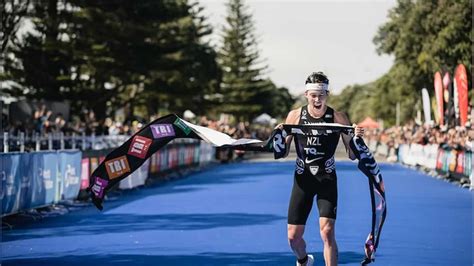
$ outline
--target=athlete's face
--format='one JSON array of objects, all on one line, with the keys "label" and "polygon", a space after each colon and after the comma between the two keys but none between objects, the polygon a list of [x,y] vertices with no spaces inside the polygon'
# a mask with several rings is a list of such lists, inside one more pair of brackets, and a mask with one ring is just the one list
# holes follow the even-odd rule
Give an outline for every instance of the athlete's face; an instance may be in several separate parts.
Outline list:
[{"label": "athlete's face", "polygon": [[328,92],[324,90],[310,90],[305,92],[305,95],[308,101],[308,105],[309,104],[313,106],[318,110],[324,108],[326,104],[328,96]]}]

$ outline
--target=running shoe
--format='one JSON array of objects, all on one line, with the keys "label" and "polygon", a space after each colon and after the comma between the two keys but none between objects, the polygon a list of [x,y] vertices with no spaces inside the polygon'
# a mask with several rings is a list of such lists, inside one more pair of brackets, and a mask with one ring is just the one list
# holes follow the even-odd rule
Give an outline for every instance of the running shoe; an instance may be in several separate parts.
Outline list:
[{"label": "running shoe", "polygon": [[304,264],[300,264],[297,260],[296,265],[299,266],[313,266],[314,264],[314,259],[313,255],[309,255],[308,253],[308,259],[306,263]]}]

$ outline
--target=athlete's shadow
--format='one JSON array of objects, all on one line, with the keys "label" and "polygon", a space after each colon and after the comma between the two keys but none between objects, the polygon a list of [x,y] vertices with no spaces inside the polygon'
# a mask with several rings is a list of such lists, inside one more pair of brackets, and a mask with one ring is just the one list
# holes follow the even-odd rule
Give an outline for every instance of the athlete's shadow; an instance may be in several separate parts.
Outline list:
[{"label": "athlete's shadow", "polygon": [[[132,265],[137,266],[162,265],[207,265],[211,266],[218,265],[273,265],[277,266],[284,265],[294,265],[295,261],[294,255],[289,252],[269,252],[265,253],[201,253],[194,255],[152,255],[120,254],[94,255],[53,257],[47,258],[32,258],[9,260],[3,261],[3,265],[14,265],[18,266],[29,265],[56,265],[81,266],[85,264],[91,264],[105,266],[109,265],[118,266],[128,266]],[[363,254],[352,252],[339,252],[339,265],[358,263],[362,260]],[[316,265],[323,265],[322,259],[323,255],[320,253],[316,253]]]},{"label": "athlete's shadow", "polygon": [[186,214],[159,214],[155,215],[123,214],[114,214],[98,215],[92,218],[85,216],[69,215],[58,217],[46,223],[31,224],[26,230],[16,230],[4,232],[2,241],[6,243],[13,241],[28,239],[38,239],[59,236],[100,235],[105,233],[112,234],[116,232],[120,233],[144,231],[157,229],[169,231],[182,230],[204,230],[222,227],[233,227],[268,224],[278,220],[283,220],[287,217],[268,214],[234,213],[211,213],[207,214],[195,213]]}]

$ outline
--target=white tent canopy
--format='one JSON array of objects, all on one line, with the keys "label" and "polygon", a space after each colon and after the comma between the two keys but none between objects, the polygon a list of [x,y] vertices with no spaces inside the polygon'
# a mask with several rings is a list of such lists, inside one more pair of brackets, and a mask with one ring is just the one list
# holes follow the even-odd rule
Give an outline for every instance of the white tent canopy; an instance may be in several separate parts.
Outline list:
[{"label": "white tent canopy", "polygon": [[186,119],[193,119],[197,116],[192,112],[193,111],[188,110],[184,111],[183,116]]},{"label": "white tent canopy", "polygon": [[274,119],[269,115],[266,113],[262,113],[253,120],[253,124],[254,123],[260,124],[267,125],[274,123],[275,119]]}]

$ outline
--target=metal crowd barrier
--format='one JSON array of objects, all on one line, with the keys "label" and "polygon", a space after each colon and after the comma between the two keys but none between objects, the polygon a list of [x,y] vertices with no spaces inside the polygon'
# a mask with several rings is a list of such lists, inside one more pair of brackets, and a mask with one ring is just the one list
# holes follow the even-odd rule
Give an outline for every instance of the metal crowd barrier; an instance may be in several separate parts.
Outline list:
[{"label": "metal crowd barrier", "polygon": [[26,134],[25,132],[20,132],[19,135],[12,135],[5,131],[0,137],[3,144],[3,153],[17,151],[21,152],[28,151],[56,150],[75,149],[86,150],[90,149],[93,150],[97,150],[118,147],[130,137],[129,135],[104,135],[97,136],[94,134],[87,136],[83,132],[80,136],[74,133],[71,135],[66,135],[62,132],[58,133],[49,133],[45,135],[41,135],[37,133]]},{"label": "metal crowd barrier", "polygon": [[[470,186],[470,190],[474,190],[474,179],[473,170],[474,164],[473,151],[465,149],[455,149],[447,147],[442,147],[437,144],[422,145],[414,143],[410,144],[400,144],[394,155],[396,156],[394,162],[396,161],[405,165],[417,167],[421,167],[426,170],[430,171],[431,170],[442,176],[459,182],[464,186]],[[373,141],[369,141],[369,148],[376,154],[390,159],[391,149],[387,149],[387,145]]]},{"label": "metal crowd barrier", "polygon": [[[2,163],[0,170],[0,185],[1,216],[13,214],[31,209],[48,206],[70,200],[88,199],[85,189],[89,186],[89,177],[109,152],[127,140],[130,136],[82,136],[79,143],[83,150],[65,150],[66,144],[59,145],[59,149],[55,149],[54,141],[65,142],[75,139],[63,137],[55,138],[51,135],[44,138],[48,143],[48,151],[39,151],[25,152],[27,145],[27,138],[20,136],[14,139],[4,133],[4,153],[0,153],[0,159]],[[144,185],[146,182],[158,179],[166,179],[168,175],[174,175],[190,169],[199,169],[215,159],[215,148],[210,144],[193,139],[175,139],[157,152],[136,171],[122,181],[117,188],[122,190]],[[11,152],[10,141],[21,141],[19,148],[24,152]],[[35,147],[42,147],[41,140],[35,139]]]}]

